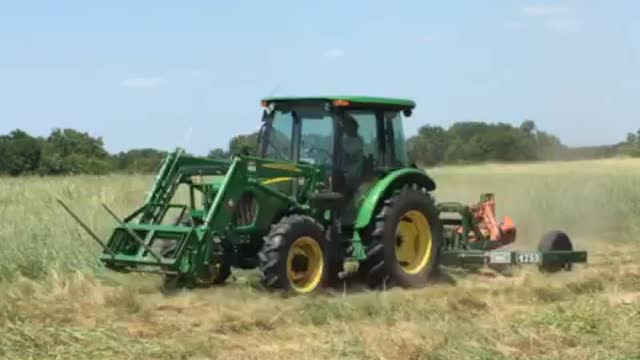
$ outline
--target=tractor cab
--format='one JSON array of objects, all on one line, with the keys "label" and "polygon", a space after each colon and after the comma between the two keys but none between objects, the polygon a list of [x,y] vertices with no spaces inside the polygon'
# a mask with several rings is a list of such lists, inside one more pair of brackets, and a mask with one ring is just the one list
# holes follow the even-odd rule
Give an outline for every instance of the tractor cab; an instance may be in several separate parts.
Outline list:
[{"label": "tractor cab", "polygon": [[[265,109],[263,113],[263,125],[259,136],[258,153],[260,157],[276,160],[315,165],[324,168],[333,192],[343,195],[348,203],[354,204],[354,200],[372,184],[387,173],[395,169],[406,168],[409,164],[402,122],[403,118],[411,115],[415,103],[409,100],[388,98],[338,96],[340,97],[314,97],[268,98],[261,101]],[[353,222],[355,213],[347,211],[342,220],[348,223]]]}]

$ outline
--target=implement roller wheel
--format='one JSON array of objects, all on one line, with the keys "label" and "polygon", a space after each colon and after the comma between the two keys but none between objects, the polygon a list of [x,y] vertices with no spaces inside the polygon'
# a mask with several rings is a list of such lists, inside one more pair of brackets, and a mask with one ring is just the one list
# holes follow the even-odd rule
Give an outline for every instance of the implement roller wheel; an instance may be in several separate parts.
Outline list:
[{"label": "implement roller wheel", "polygon": [[302,215],[291,215],[284,218],[274,225],[269,233],[265,238],[264,246],[259,253],[260,267],[263,274],[262,284],[266,287],[299,294],[311,293],[327,285],[328,264],[326,255],[327,243],[323,227],[311,217]]},{"label": "implement roller wheel", "polygon": [[396,285],[403,287],[414,288],[424,287],[437,272],[438,251],[442,240],[442,228],[437,209],[431,197],[422,189],[415,186],[405,188],[397,194],[385,200],[384,206],[375,219],[374,228],[371,234],[371,241],[367,247],[367,259],[364,265],[366,279],[370,287],[377,288]]},{"label": "implement roller wheel", "polygon": [[[538,250],[542,252],[555,251],[573,251],[573,244],[569,237],[564,231],[555,230],[547,233],[543,236],[538,246]],[[539,266],[539,272],[550,273],[554,273],[563,269],[569,272],[572,268],[572,263],[560,264],[544,264],[544,263]]]}]

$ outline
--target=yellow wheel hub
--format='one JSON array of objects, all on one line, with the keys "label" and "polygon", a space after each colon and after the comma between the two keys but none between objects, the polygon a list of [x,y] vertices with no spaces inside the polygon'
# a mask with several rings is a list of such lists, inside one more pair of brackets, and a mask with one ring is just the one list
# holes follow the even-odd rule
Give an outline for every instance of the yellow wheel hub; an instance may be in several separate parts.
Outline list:
[{"label": "yellow wheel hub", "polygon": [[429,262],[431,256],[432,246],[432,237],[429,223],[424,215],[420,212],[416,210],[410,210],[403,215],[400,220],[396,229],[396,237],[395,252],[397,260],[405,272],[409,274],[416,274],[423,270]]},{"label": "yellow wheel hub", "polygon": [[311,237],[306,236],[298,238],[294,241],[289,250],[287,258],[287,277],[293,289],[300,293],[307,293],[313,291],[319,284],[322,278],[324,267],[324,259],[322,250],[319,244]]}]

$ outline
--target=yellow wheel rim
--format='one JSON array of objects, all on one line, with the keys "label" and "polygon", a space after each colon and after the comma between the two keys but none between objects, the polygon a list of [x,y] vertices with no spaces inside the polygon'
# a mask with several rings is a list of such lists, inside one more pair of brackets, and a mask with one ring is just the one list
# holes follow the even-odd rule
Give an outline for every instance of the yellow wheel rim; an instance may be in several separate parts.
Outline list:
[{"label": "yellow wheel rim", "polygon": [[287,277],[292,287],[296,292],[303,293],[307,293],[313,291],[321,281],[324,267],[324,261],[322,249],[314,239],[307,236],[298,238],[294,241],[289,250],[287,258]]},{"label": "yellow wheel rim", "polygon": [[429,223],[424,215],[420,212],[416,210],[410,210],[402,216],[396,230],[396,239],[395,252],[397,260],[405,272],[409,274],[416,274],[423,270],[429,262],[431,256],[432,246],[432,237]]}]

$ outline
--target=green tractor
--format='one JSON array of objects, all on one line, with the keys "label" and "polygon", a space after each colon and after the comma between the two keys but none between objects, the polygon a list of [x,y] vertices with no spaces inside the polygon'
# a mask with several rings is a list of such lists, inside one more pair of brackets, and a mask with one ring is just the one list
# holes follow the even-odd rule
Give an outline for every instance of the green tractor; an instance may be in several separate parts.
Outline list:
[{"label": "green tractor", "polygon": [[574,250],[569,237],[561,231],[547,233],[536,251],[506,251],[496,250],[515,241],[516,230],[511,219],[496,220],[493,194],[483,194],[477,204],[437,203],[431,194],[437,186],[426,172],[409,162],[403,130],[403,118],[411,116],[416,103],[402,99],[370,97],[331,96],[321,97],[269,98],[262,100],[263,114],[257,149],[236,154],[228,161],[186,155],[182,149],[169,153],[164,160],[151,190],[141,207],[122,219],[102,204],[118,224],[106,243],[93,232],[60,200],[62,205],[104,249],[99,259],[110,269],[123,272],[142,271],[162,273],[166,281],[188,287],[221,284],[231,275],[231,268],[260,269],[265,287],[300,293],[309,293],[348,278],[356,278],[375,288],[394,286],[422,287],[428,284],[441,266],[499,266],[519,264],[535,264],[543,271],[569,270],[574,262],[586,262],[586,252]]}]

